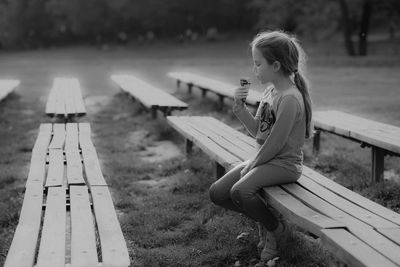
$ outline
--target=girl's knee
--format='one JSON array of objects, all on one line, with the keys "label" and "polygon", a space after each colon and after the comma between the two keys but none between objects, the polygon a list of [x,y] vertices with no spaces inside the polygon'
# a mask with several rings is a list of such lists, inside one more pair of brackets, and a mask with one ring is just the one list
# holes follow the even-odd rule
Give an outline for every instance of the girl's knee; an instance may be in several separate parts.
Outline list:
[{"label": "girl's knee", "polygon": [[211,201],[215,204],[220,205],[223,201],[222,191],[221,193],[216,183],[214,183],[210,186],[209,191],[209,196]]},{"label": "girl's knee", "polygon": [[243,197],[243,193],[240,187],[238,186],[233,186],[230,191],[230,195],[231,199],[236,206],[241,208],[242,207],[244,198]]}]

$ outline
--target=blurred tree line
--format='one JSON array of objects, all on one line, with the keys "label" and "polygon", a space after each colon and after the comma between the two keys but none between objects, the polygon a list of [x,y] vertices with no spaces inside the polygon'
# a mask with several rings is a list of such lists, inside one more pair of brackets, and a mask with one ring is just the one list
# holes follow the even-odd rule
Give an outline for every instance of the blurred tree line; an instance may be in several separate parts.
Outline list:
[{"label": "blurred tree line", "polygon": [[317,41],[340,31],[343,33],[345,47],[350,55],[365,55],[367,51],[367,41],[370,27],[386,29],[394,35],[399,24],[400,12],[400,0],[234,0],[129,0],[0,0],[0,46],[4,48],[25,48],[76,43],[80,42],[93,43],[127,41],[150,32],[157,37],[174,37],[188,30],[204,35],[212,28],[222,31],[246,30],[252,32],[265,29],[279,28],[301,35],[305,35]]}]

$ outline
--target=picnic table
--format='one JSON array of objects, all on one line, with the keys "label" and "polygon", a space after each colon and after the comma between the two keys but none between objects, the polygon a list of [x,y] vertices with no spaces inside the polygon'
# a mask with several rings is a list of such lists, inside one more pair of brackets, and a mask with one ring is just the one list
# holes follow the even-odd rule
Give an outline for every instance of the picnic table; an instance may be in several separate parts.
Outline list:
[{"label": "picnic table", "polygon": [[[400,266],[400,214],[390,210],[340,185],[304,165],[303,174],[297,182],[278,186],[267,187],[263,189],[260,196],[272,207],[280,213],[290,222],[311,233],[315,236],[321,237],[322,243],[329,250],[342,262],[350,266]],[[211,117],[203,116],[168,116],[167,122],[182,135],[186,141],[186,149],[190,154],[194,144],[207,154],[215,162],[217,177],[221,176],[227,171],[256,153],[256,143],[254,139]]]},{"label": "picnic table", "polygon": [[103,177],[95,148],[91,140],[91,130],[89,123],[59,123],[51,124],[45,123],[40,125],[39,133],[32,151],[30,168],[26,184],[26,189],[19,220],[5,263],[5,267],[78,266],[129,266],[130,262],[127,247],[118,220],[109,189]]},{"label": "picnic table", "polygon": [[68,78],[56,77],[54,80],[53,85],[50,91],[46,105],[46,114],[51,117],[59,117],[69,119],[75,116],[82,116],[86,114],[86,110],[83,99],[80,84],[78,79],[74,78]]},{"label": "picnic table", "polygon": [[315,153],[318,153],[320,146],[320,134],[322,131],[334,134],[360,143],[362,147],[371,147],[371,156],[372,160],[371,169],[371,173],[372,181],[375,182],[383,181],[384,167],[384,155],[400,156],[400,127],[374,121],[340,111],[330,110],[328,111],[322,111],[314,112],[313,117],[314,127],[316,131],[314,138],[314,149]]},{"label": "picnic table", "polygon": [[14,90],[20,83],[20,81],[18,80],[0,80],[0,101],[1,101],[6,98],[9,94],[11,94]]},{"label": "picnic table", "polygon": [[[234,95],[235,89],[239,87],[239,84],[235,85],[213,79],[192,73],[186,72],[169,72],[167,75],[177,81],[177,87],[179,88],[181,83],[185,83],[188,87],[189,93],[191,93],[193,86],[198,87],[202,92],[202,96],[205,97],[207,92],[212,92],[218,95],[219,99],[220,106],[222,107],[225,97],[232,99],[234,99]],[[261,92],[253,90],[249,90],[249,94],[246,100],[246,104],[256,107],[259,105],[260,100],[262,96]]]},{"label": "picnic table", "polygon": [[153,119],[157,117],[157,111],[159,110],[166,116],[171,114],[173,110],[183,110],[188,108],[188,105],[182,101],[169,94],[163,90],[155,87],[131,75],[125,75],[112,75],[111,78],[119,87],[122,90],[130,95],[135,99],[139,101],[146,107],[151,110]]}]

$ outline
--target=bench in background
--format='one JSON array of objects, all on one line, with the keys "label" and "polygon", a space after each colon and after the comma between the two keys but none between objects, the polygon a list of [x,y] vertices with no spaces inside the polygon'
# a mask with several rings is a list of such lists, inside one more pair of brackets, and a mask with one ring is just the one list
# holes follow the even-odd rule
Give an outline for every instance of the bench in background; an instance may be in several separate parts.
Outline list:
[{"label": "bench in background", "polygon": [[4,267],[63,266],[129,266],[130,262],[127,247],[117,217],[109,190],[102,174],[95,148],[91,140],[91,132],[89,123],[41,124],[38,136],[32,151],[31,163],[26,185],[26,190],[18,224]]},{"label": "bench in background", "polygon": [[339,111],[318,111],[313,114],[314,127],[316,131],[314,138],[314,152],[317,154],[320,148],[320,132],[322,131],[331,133],[361,143],[362,148],[366,146],[371,147],[372,164],[371,171],[372,181],[375,182],[383,181],[384,167],[384,155],[393,155],[400,156],[400,127],[398,127],[370,120]]},{"label": "bench in background", "polygon": [[[288,220],[316,236],[321,237],[322,243],[341,261],[351,266],[400,266],[400,215],[338,184],[305,166],[300,180],[295,183],[264,188],[262,195],[269,205],[278,211]],[[194,143],[216,162],[218,178],[227,170],[247,159],[256,152],[254,139],[211,117],[187,116],[170,116],[166,118],[170,125],[184,136],[187,146],[186,151],[190,152]]]},{"label": "bench in background", "polygon": [[187,104],[164,91],[148,84],[137,78],[131,75],[112,75],[111,78],[119,87],[122,90],[126,92],[139,101],[146,107],[151,110],[153,119],[157,117],[157,110],[163,111],[164,116],[171,115],[173,110],[183,110],[188,108]]},{"label": "bench in background", "polygon": [[82,96],[81,88],[79,82],[76,78],[62,78],[58,77],[54,79],[53,85],[50,91],[46,105],[46,114],[51,117],[71,118],[75,116],[82,116],[86,114],[86,110]]},{"label": "bench in background", "polygon": [[[190,94],[193,86],[197,87],[202,90],[202,95],[204,98],[208,91],[212,92],[218,95],[219,97],[220,106],[222,107],[225,96],[231,99],[234,99],[234,93],[235,89],[239,87],[239,85],[234,85],[205,77],[196,74],[185,72],[171,72],[167,74],[170,77],[177,80],[177,87],[179,88],[181,83],[186,83]],[[254,90],[249,90],[249,94],[246,100],[246,104],[256,107],[258,106],[262,95],[262,93]]]},{"label": "bench in background", "polygon": [[9,94],[11,94],[14,90],[20,83],[20,81],[18,80],[0,80],[0,101],[1,101],[6,98]]}]

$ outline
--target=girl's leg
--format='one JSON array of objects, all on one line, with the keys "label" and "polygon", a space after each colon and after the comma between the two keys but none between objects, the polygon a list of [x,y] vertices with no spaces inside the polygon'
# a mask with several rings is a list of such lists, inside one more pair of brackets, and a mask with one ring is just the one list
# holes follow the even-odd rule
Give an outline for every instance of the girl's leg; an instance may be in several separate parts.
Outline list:
[{"label": "girl's leg", "polygon": [[265,205],[263,201],[258,198],[257,194],[261,188],[286,183],[294,182],[301,176],[282,167],[281,167],[270,164],[264,164],[253,169],[249,172],[241,179],[232,186],[230,193],[231,198],[233,202],[241,212],[254,220],[262,223],[266,227],[268,231],[274,231],[278,226],[278,220],[273,214]]},{"label": "girl's leg", "polygon": [[246,165],[249,161],[246,161],[236,166],[228,172],[222,177],[211,185],[209,192],[210,198],[213,203],[222,207],[239,212],[243,212],[232,202],[230,192],[233,185],[239,181],[240,177],[240,172]]}]

